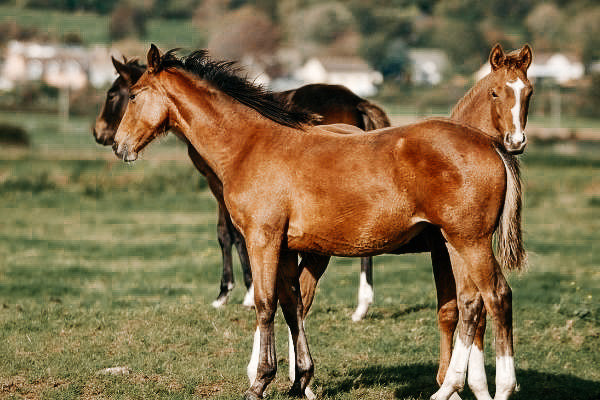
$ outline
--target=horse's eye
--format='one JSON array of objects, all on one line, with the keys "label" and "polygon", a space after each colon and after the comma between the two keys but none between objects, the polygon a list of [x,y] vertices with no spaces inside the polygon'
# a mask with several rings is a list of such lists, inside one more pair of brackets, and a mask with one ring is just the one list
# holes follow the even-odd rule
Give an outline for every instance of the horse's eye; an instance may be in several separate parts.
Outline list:
[{"label": "horse's eye", "polygon": [[493,98],[497,98],[499,97],[495,90],[493,90],[491,91],[491,95]]},{"label": "horse's eye", "polygon": [[130,94],[129,96],[129,100],[132,101],[135,99],[136,95],[134,94]]}]

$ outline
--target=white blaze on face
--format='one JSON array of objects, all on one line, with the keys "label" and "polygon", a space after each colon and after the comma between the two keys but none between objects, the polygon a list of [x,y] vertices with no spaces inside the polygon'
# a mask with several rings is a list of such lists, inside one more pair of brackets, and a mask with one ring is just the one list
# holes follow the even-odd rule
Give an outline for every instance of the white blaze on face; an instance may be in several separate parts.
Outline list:
[{"label": "white blaze on face", "polygon": [[254,336],[253,346],[251,356],[251,358],[247,367],[247,375],[249,379],[251,386],[256,379],[259,360],[260,350],[260,332],[257,326]]},{"label": "white blaze on face", "polygon": [[521,112],[521,92],[525,87],[525,85],[521,79],[517,78],[514,82],[507,82],[507,86],[513,89],[515,97],[515,105],[511,109],[515,130],[511,138],[511,143],[520,143],[524,141],[524,136],[523,129],[521,125],[520,110]]}]

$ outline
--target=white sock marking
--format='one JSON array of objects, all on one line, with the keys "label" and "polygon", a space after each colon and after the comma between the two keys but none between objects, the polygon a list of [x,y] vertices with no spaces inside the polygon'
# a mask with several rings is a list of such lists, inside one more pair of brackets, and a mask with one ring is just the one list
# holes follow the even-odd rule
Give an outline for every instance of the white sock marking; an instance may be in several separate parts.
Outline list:
[{"label": "white sock marking", "polygon": [[249,379],[251,386],[256,379],[259,360],[260,350],[260,332],[257,326],[254,336],[253,346],[251,356],[249,363],[247,367],[247,375]]},{"label": "white sock marking", "polygon": [[496,358],[496,391],[495,400],[505,400],[515,391],[516,385],[516,377],[515,373],[514,360],[512,356],[502,356]]},{"label": "white sock marking", "polygon": [[475,345],[471,349],[468,366],[468,384],[477,400],[492,400],[491,396],[489,395],[484,363],[484,352]]},{"label": "white sock marking", "polygon": [[249,307],[253,307],[254,305],[254,287],[252,283],[246,294],[243,301],[243,306]]},{"label": "white sock marking", "polygon": [[370,305],[373,301],[374,294],[372,286],[367,282],[366,273],[361,270],[360,279],[358,297],[358,305],[355,311],[352,316],[352,320],[355,322],[360,321],[366,314]]},{"label": "white sock marking", "polygon": [[514,82],[507,82],[507,86],[513,89],[515,97],[515,105],[511,108],[511,112],[513,117],[513,123],[515,128],[515,132],[512,136],[511,141],[513,143],[520,143],[524,141],[524,136],[523,131],[520,120],[521,100],[521,92],[525,85],[521,79],[517,78]]},{"label": "white sock marking", "polygon": [[295,354],[292,335],[290,330],[288,326],[288,341],[289,363],[289,378],[291,382],[294,382],[295,378]]},{"label": "white sock marking", "polygon": [[465,381],[471,346],[467,347],[461,340],[460,337],[457,337],[454,349],[452,353],[451,361],[442,385],[438,391],[431,397],[431,400],[448,400],[454,392],[462,390]]}]

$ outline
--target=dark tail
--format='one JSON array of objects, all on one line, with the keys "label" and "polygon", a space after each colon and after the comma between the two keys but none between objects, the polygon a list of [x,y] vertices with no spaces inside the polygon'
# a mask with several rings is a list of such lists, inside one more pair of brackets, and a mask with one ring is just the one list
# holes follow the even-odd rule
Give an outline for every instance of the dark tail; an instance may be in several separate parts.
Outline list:
[{"label": "dark tail", "polygon": [[362,113],[363,121],[366,131],[371,130],[383,128],[391,126],[389,119],[383,110],[378,106],[366,100],[361,102],[357,105],[357,109]]},{"label": "dark tail", "polygon": [[502,159],[506,170],[506,191],[504,204],[498,227],[496,231],[496,249],[502,267],[507,270],[522,270],[526,267],[527,261],[527,256],[524,248],[522,235],[521,222],[522,196],[519,160],[514,156],[507,153],[504,148],[497,146],[496,150]]}]

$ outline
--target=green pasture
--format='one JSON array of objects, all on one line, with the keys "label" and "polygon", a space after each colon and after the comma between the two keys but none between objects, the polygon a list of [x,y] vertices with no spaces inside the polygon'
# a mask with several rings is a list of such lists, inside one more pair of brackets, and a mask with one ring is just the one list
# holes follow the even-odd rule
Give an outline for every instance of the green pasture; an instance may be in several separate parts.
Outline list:
[{"label": "green pasture", "polygon": [[[239,282],[229,305],[217,311],[209,305],[218,293],[221,261],[215,226],[216,206],[204,182],[186,158],[186,149],[171,137],[154,144],[133,166],[116,160],[110,150],[94,143],[90,133],[91,120],[75,119],[66,123],[56,116],[0,113],[0,121],[24,125],[33,140],[30,149],[0,146],[0,398],[55,399],[86,398],[188,398],[237,399],[247,387],[246,368],[253,336],[254,312],[240,306],[244,293],[239,264],[234,267]],[[508,276],[513,290],[516,366],[520,390],[513,399],[591,400],[600,398],[600,217],[600,146],[589,144],[533,144],[522,158],[525,196],[524,225],[530,265],[527,272]],[[375,303],[364,322],[351,323],[350,316],[356,304],[359,260],[336,258],[322,280],[306,327],[316,370],[312,388],[323,399],[427,399],[435,391],[439,336],[436,325],[436,304],[429,255],[375,257]],[[277,317],[278,378],[269,388],[268,399],[287,399],[287,335],[283,318]],[[488,322],[486,364],[490,388],[494,387],[493,325]],[[128,367],[128,375],[106,375],[99,372],[109,367]],[[474,399],[467,387],[461,398]]]},{"label": "green pasture", "polygon": [[[109,30],[110,16],[87,12],[69,13],[57,10],[21,8],[8,5],[0,5],[0,22],[13,21],[24,27],[32,27],[41,32],[46,32],[52,37],[61,39],[67,34],[77,34],[86,44],[103,43],[110,43]],[[147,23],[146,34],[142,39],[149,43],[155,43],[166,49],[177,47],[197,48],[202,46],[205,41],[205,34],[193,25],[191,19],[181,20],[158,18],[150,18]]]}]

